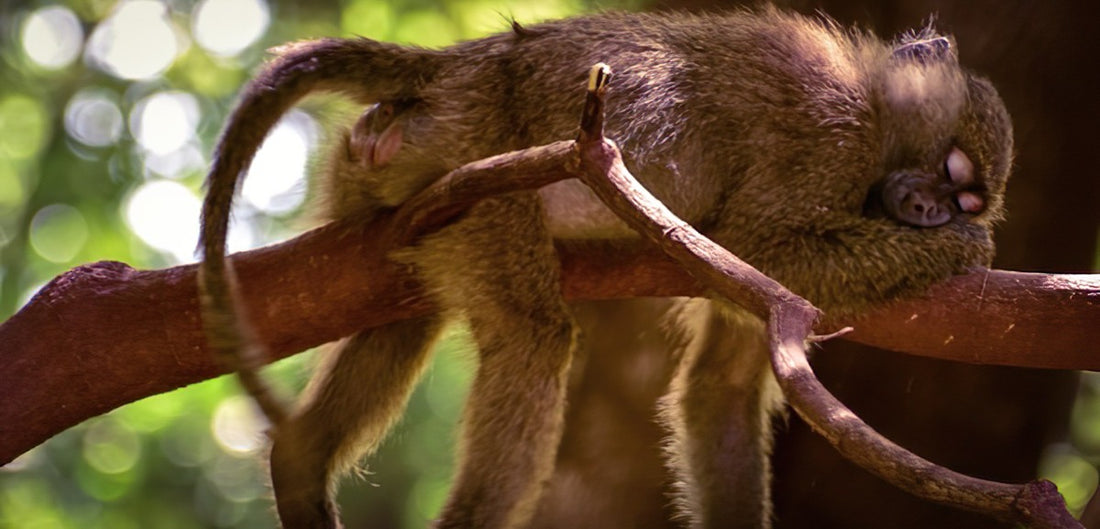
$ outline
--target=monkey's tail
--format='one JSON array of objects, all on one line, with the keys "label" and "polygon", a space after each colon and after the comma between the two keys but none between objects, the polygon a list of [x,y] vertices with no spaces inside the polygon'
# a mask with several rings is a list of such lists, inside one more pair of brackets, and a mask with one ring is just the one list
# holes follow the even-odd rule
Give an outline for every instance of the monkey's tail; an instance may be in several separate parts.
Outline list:
[{"label": "monkey's tail", "polygon": [[258,374],[268,353],[238,308],[235,276],[226,258],[226,239],[233,197],[241,179],[266,136],[285,113],[304,96],[316,91],[341,93],[365,103],[414,95],[438,69],[440,52],[406,47],[363,39],[324,39],[293,44],[274,50],[281,55],[263,69],[249,85],[231,116],[216,148],[212,167],[206,182],[207,191],[202,212],[202,226],[199,245],[204,258],[199,268],[200,299],[204,326],[210,347],[218,359],[238,373],[242,386],[256,401],[276,429],[288,416],[287,409]]}]

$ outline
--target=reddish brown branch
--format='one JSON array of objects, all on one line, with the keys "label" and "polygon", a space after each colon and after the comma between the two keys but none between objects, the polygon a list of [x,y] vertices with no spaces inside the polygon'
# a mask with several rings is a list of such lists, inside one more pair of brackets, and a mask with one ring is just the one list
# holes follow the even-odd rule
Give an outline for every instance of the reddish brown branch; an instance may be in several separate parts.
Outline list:
[{"label": "reddish brown branch", "polygon": [[[807,340],[811,337],[819,312],[815,307],[705,237],[677,217],[638,183],[626,168],[616,147],[601,137],[598,123],[581,138],[591,138],[579,144],[581,155],[581,178],[607,206],[635,230],[659,246],[714,292],[735,302],[766,321],[771,347],[771,361],[777,379],[790,404],[806,422],[851,461],[907,492],[926,499],[1043,529],[1082,527],[1068,512],[1055,487],[1048,482],[1034,482],[1021,486],[1004,484],[965,476],[922,459],[880,435],[829,393],[813,374],[806,355]],[[589,98],[588,106],[597,108],[584,114],[601,114],[602,98]]]},{"label": "reddish brown branch", "polygon": [[[48,285],[27,307],[0,327],[0,384],[6,395],[0,406],[0,462],[5,462],[70,425],[130,401],[221,374],[221,370],[207,353],[198,322],[194,266],[139,273],[120,263],[102,263],[74,269]],[[395,241],[445,220],[480,195],[535,186],[560,178],[583,158],[588,181],[599,188],[604,177],[621,178],[618,191],[608,188],[602,193],[627,218],[638,219],[637,208],[655,219],[671,214],[636,195],[614,147],[592,133],[579,152],[568,142],[487,160],[462,170],[416,199],[394,219],[385,216],[369,226],[330,225],[283,244],[236,256],[234,261],[248,308],[259,333],[279,358],[364,328],[432,311],[409,272],[382,257]],[[1098,338],[1100,278],[984,271],[938,285],[924,298],[904,301],[861,319],[848,338],[913,353],[972,362],[1044,367],[1100,368],[1100,358],[1087,346]],[[968,499],[963,488],[985,486],[946,474],[938,477],[956,492],[948,497],[924,478],[933,466],[891,445],[868,451],[867,447],[887,443],[822,391],[805,361],[802,345],[816,312],[805,303],[704,239],[671,215],[650,234],[676,256],[689,261],[702,257],[717,267],[691,266],[709,286],[769,319],[777,345],[775,365],[794,405],[848,457],[873,466],[906,461],[910,473],[887,478],[904,487],[942,501],[971,508],[985,500],[1002,507],[1013,497],[1012,506],[984,509],[1040,526],[1059,505],[1042,482],[1021,488],[993,484],[985,488],[987,499]],[[588,243],[561,246],[567,298],[578,299],[699,294],[702,288],[662,255],[638,243]],[[525,159],[541,161],[524,169],[532,178],[518,182],[508,177],[476,180],[478,176],[498,171],[513,175]]]},{"label": "reddish brown branch", "polygon": [[1058,275],[982,269],[932,286],[923,295],[882,307],[856,321],[826,321],[826,329],[852,324],[856,330],[844,338],[878,347],[924,356],[981,364],[1064,369],[1100,370],[1100,352],[1095,345],[1100,319],[1100,275]]},{"label": "reddish brown branch", "polygon": [[398,246],[421,234],[431,231],[484,197],[511,191],[536,189],[557,181],[572,177],[563,168],[574,161],[573,141],[560,141],[552,144],[502,154],[467,164],[451,172],[404,204],[396,214],[395,225],[402,227],[401,239],[395,244]]},{"label": "reddish brown branch", "polygon": [[[198,320],[194,265],[140,272],[120,263],[104,262],[75,268],[52,281],[23,309],[0,326],[0,457],[4,463],[66,428],[127,403],[224,373],[207,353]],[[1100,370],[1100,356],[1091,345],[1100,339],[1100,276],[1063,276],[992,271],[958,277],[934,286],[926,296],[901,302],[863,317],[846,339],[925,356],[985,364]],[[381,257],[391,221],[383,217],[370,226],[328,225],[281,244],[237,255],[234,260],[254,323],[276,356],[283,357],[367,327],[421,314],[431,309],[409,272]],[[699,294],[702,289],[674,263],[654,248],[634,243],[589,242],[560,245],[566,294],[571,300]],[[942,329],[966,328],[951,340],[942,337]],[[983,298],[980,315],[974,312],[970,303]],[[843,322],[831,322],[820,331],[836,330]]]}]

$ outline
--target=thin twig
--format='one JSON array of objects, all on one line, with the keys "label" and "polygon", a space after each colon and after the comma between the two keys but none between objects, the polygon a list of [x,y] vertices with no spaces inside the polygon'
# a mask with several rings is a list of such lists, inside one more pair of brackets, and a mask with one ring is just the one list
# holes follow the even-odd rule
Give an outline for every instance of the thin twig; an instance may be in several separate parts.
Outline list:
[{"label": "thin twig", "polygon": [[[878,434],[828,392],[815,377],[806,356],[806,344],[813,336],[813,326],[820,312],[810,304],[705,237],[681,220],[641,186],[624,166],[618,149],[594,128],[583,132],[578,148],[581,155],[581,180],[591,187],[599,198],[633,228],[659,246],[706,286],[767,321],[773,369],[787,399],[802,418],[829,441],[846,458],[911,494],[936,502],[1026,524],[1035,529],[1074,528],[1083,527],[1069,515],[1054,485],[1043,480],[1019,486],[968,477],[924,460]],[[588,98],[584,116],[602,115],[603,93]],[[600,118],[588,121],[599,125]]]},{"label": "thin twig", "polygon": [[[878,435],[819,387],[805,359],[805,345],[817,310],[693,231],[647,194],[628,174],[613,143],[594,133],[575,141],[549,145],[546,165],[524,166],[534,149],[496,159],[509,169],[484,183],[471,182],[493,172],[477,162],[450,175],[447,182],[409,203],[396,217],[382,217],[370,226],[329,225],[287,243],[233,257],[242,278],[242,294],[257,319],[259,333],[280,357],[340,336],[361,326],[377,325],[433,310],[406,271],[382,258],[399,233],[416,233],[448,218],[481,193],[487,194],[581,174],[617,213],[678,259],[707,286],[767,319],[773,342],[773,365],[794,408],[847,455],[870,449]],[[214,376],[225,371],[210,358],[196,321],[195,266],[139,272],[118,263],[98,263],[73,270],[52,281],[17,315],[0,325],[0,357],[5,360],[0,382],[8,398],[0,408],[0,462],[7,461],[65,427],[138,398]],[[953,356],[961,360],[1079,368],[1100,365],[1071,346],[1090,342],[1092,327],[1071,322],[1095,322],[1100,277],[991,272],[1002,292],[995,302],[1000,310],[1061,311],[1076,306],[1073,319],[1055,319],[1065,332],[1034,328],[1033,319],[1003,315],[1003,344],[1050,344],[1064,337],[1068,342],[1050,349],[1078,354],[1023,360],[1003,354],[1028,345],[1002,346],[984,356]],[[946,297],[968,294],[974,275],[940,284],[935,302],[917,300],[885,308],[875,320],[864,320],[850,338],[910,351],[919,337],[882,322],[914,320],[921,313],[921,328],[977,324],[950,312]],[[966,497],[964,508],[1001,513],[1036,528],[1077,527],[1051,483],[1037,482],[1010,487],[1014,494],[992,494],[1001,507],[987,509]],[[696,294],[700,290],[666,267],[665,277],[608,288],[583,270],[592,263],[567,252],[564,258],[576,271],[564,288],[569,297]],[[886,457],[860,465],[885,463],[907,477],[888,480],[922,497],[937,484],[936,465]],[[621,265],[621,258],[596,262],[599,272]],[[507,181],[526,172],[536,179],[521,185]],[[597,107],[585,111],[602,118],[602,101],[596,96]],[[416,204],[425,204],[424,213],[411,211]],[[85,392],[65,391],[79,383]],[[82,354],[82,362],[70,362],[74,354]]]}]

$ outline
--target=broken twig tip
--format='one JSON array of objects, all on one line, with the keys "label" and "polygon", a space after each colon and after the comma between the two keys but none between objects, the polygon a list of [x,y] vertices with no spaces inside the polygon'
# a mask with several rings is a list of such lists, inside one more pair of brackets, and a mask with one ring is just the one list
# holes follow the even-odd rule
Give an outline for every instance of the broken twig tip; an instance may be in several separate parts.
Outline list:
[{"label": "broken twig tip", "polygon": [[586,101],[582,115],[580,130],[578,136],[578,142],[600,139],[603,135],[603,100],[611,75],[611,68],[603,62],[593,65],[589,72]]},{"label": "broken twig tip", "polygon": [[812,343],[822,343],[848,334],[854,331],[854,327],[848,326],[832,333],[825,335],[812,335],[807,338],[807,342]]},{"label": "broken twig tip", "polygon": [[588,91],[601,96],[606,87],[609,82],[612,73],[610,67],[606,64],[601,62],[593,65],[590,71],[588,86]]}]

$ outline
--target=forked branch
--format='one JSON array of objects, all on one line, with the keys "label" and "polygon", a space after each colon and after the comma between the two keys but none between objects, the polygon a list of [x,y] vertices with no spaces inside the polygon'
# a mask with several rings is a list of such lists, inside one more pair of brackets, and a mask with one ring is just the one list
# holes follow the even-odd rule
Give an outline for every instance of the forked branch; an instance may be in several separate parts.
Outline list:
[{"label": "forked branch", "polygon": [[[912,455],[879,436],[821,387],[806,362],[805,351],[817,310],[702,236],[670,213],[633,180],[613,143],[602,137],[602,98],[598,90],[589,93],[582,132],[577,142],[563,142],[494,157],[464,166],[410,201],[392,217],[384,217],[367,227],[350,223],[325,226],[286,243],[234,256],[244,298],[262,339],[279,358],[366,328],[434,311],[407,269],[383,258],[393,245],[439,225],[482,197],[511,190],[528,189],[569,177],[583,178],[613,210],[692,273],[695,280],[685,277],[676,266],[642,247],[600,244],[559,245],[568,299],[606,299],[611,297],[697,295],[707,289],[733,300],[768,321],[775,371],[793,408],[851,460],[918,496],[1042,528],[1077,527],[1051,483],[1035,482],[1020,486],[990,483],[955,474]],[[0,463],[4,463],[62,429],[133,400],[224,373],[210,355],[198,322],[194,266],[138,272],[120,263],[99,263],[74,269],[51,282],[22,310],[0,326],[0,384],[6,396],[0,404]],[[976,273],[933,286],[932,301],[918,299],[897,303],[869,315],[848,338],[897,350],[971,362],[1055,368],[1100,369],[1100,359],[1080,349],[1097,337],[1093,323],[1100,314],[1098,277],[1025,274],[993,270]],[[951,311],[974,299],[994,309],[977,322]],[[966,336],[997,332],[1001,341],[972,339]],[[1036,311],[1057,311],[1058,320],[1035,316]],[[970,326],[968,334],[951,330],[951,326]],[[1020,354],[1040,343],[1044,350]]]},{"label": "forked branch", "polygon": [[[928,500],[1024,524],[1034,529],[1083,528],[1068,512],[1054,484],[1041,480],[1018,486],[968,477],[925,460],[881,436],[828,392],[815,377],[806,356],[807,343],[821,340],[812,333],[820,313],[814,306],[697,232],[646,191],[626,169],[617,146],[603,136],[603,104],[606,85],[596,82],[590,85],[578,140],[497,156],[466,166],[434,184],[398,213],[398,226],[406,226],[398,240],[406,241],[442,222],[489,191],[500,192],[547,184],[572,175],[582,180],[613,211],[631,227],[657,245],[700,282],[702,286],[744,307],[767,322],[773,369],[787,399],[798,414],[845,457],[905,491]],[[605,64],[593,67],[592,79],[608,80]]]},{"label": "forked branch", "polygon": [[[647,192],[627,170],[615,145],[602,137],[602,118],[586,119],[576,147],[580,155],[579,176],[609,208],[645,237],[654,242],[708,288],[753,312],[767,323],[773,369],[787,399],[802,418],[850,460],[900,488],[922,498],[1042,529],[1083,527],[1068,512],[1053,483],[1038,480],[1024,485],[1010,485],[972,478],[928,462],[881,436],[830,394],[815,377],[806,357],[807,341],[812,339],[813,326],[820,313],[816,308],[697,232]],[[585,116],[602,116],[603,91],[590,89]]]}]

